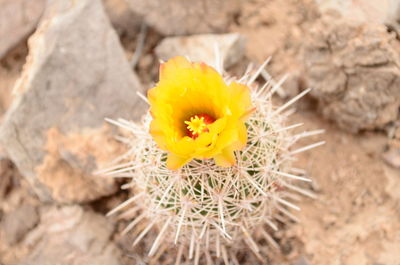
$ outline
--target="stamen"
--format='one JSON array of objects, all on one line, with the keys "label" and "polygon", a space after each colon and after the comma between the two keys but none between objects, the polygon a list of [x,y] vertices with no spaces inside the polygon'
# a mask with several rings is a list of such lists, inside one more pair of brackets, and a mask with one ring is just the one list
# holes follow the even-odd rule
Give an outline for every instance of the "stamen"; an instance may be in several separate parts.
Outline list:
[{"label": "stamen", "polygon": [[202,114],[195,115],[189,118],[191,119],[188,120],[183,122],[187,125],[186,127],[187,131],[187,135],[194,139],[195,139],[201,134],[208,131],[207,125],[212,123],[216,120],[214,118],[207,114],[202,113]]},{"label": "stamen", "polygon": [[196,114],[195,116],[190,118],[190,121],[185,121],[185,124],[187,124],[187,129],[194,134],[200,134],[206,127],[206,125],[204,121],[204,117],[199,118]]}]

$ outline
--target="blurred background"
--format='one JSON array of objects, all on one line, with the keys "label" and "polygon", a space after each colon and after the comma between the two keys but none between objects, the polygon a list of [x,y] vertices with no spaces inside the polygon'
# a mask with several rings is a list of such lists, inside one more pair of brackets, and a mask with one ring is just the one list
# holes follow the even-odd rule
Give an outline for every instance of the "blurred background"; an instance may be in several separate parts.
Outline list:
[{"label": "blurred background", "polygon": [[304,123],[304,129],[326,129],[326,134],[304,142],[324,138],[326,145],[299,156],[298,166],[305,169],[314,182],[304,186],[318,194],[317,200],[303,199],[297,203],[301,209],[294,218],[278,221],[280,230],[272,235],[279,244],[279,249],[272,248],[265,242],[257,242],[269,255],[262,260],[246,254],[238,258],[242,264],[335,265],[400,265],[400,88],[400,1],[395,0],[48,0],[0,0],[0,265],[112,265],[175,264],[173,250],[147,258],[149,245],[145,239],[139,247],[130,248],[135,234],[123,236],[121,232],[129,222],[123,218],[105,218],[106,213],[131,195],[129,191],[118,188],[128,180],[103,179],[92,172],[105,166],[127,150],[117,139],[118,132],[104,121],[105,117],[138,120],[147,108],[136,92],[144,93],[158,80],[159,62],[181,54],[214,65],[214,49],[218,48],[228,74],[241,76],[250,65],[257,66],[271,56],[271,60],[259,81],[273,77],[272,82],[285,81],[274,99],[278,105],[311,86],[313,91],[296,105],[297,112],[290,116],[290,120]]}]

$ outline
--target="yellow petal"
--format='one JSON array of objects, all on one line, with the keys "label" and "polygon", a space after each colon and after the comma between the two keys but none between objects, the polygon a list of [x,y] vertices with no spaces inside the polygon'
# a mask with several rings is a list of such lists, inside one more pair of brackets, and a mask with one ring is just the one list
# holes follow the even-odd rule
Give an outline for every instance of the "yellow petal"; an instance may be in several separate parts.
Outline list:
[{"label": "yellow petal", "polygon": [[240,122],[239,122],[237,126],[238,137],[238,141],[231,145],[232,149],[237,150],[241,150],[246,146],[247,142],[247,129],[244,123]]},{"label": "yellow petal", "polygon": [[193,158],[189,157],[183,157],[175,155],[175,154],[170,153],[168,154],[167,163],[167,168],[173,170],[179,169],[181,167],[187,163]]},{"label": "yellow petal", "polygon": [[257,110],[255,109],[257,108],[253,107],[247,110],[240,116],[240,120],[242,121],[246,121],[251,115],[251,114]]},{"label": "yellow petal", "polygon": [[235,104],[231,104],[232,111],[236,114],[240,116],[241,116],[246,113],[250,108],[251,110],[251,103],[250,88],[245,85],[234,82],[233,82],[229,85],[231,96],[231,101]]},{"label": "yellow petal", "polygon": [[[208,126],[210,132],[202,135],[195,140],[199,145],[203,147],[202,149],[197,152],[195,157],[201,159],[207,158],[211,158],[217,154],[220,153],[223,148],[221,144],[224,144],[224,138],[221,136],[227,133],[225,130],[227,125],[228,120],[227,117],[222,117],[224,118],[219,119],[213,123]],[[211,145],[207,145],[211,143]]]},{"label": "yellow petal", "polygon": [[173,78],[179,69],[184,68],[190,68],[191,66],[191,62],[189,62],[185,57],[179,56],[175,56],[177,57],[172,58],[165,63],[160,64],[160,80],[167,79],[171,77]]},{"label": "yellow petal", "polygon": [[160,126],[159,122],[156,120],[152,120],[150,126],[150,132],[160,149],[167,150],[166,143],[164,135],[162,126]]},{"label": "yellow petal", "polygon": [[233,149],[229,147],[227,148],[226,148],[219,154],[214,157],[215,162],[218,166],[225,167],[229,167],[235,165],[236,161],[236,160]]}]

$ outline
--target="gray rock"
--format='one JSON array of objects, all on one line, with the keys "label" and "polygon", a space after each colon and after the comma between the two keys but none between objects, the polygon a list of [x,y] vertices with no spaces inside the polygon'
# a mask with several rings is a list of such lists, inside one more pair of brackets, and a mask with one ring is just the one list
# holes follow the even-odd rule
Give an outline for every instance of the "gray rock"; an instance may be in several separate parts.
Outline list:
[{"label": "gray rock", "polygon": [[6,242],[10,245],[13,245],[17,243],[32,229],[36,226],[39,221],[39,217],[35,208],[31,205],[26,204],[9,213],[5,215],[2,223],[3,233],[4,233]]},{"label": "gray rock", "polygon": [[117,189],[114,180],[93,176],[92,172],[110,161],[112,157],[122,152],[121,147],[114,139],[114,135],[104,122],[104,118],[115,118],[138,119],[145,107],[135,92],[141,91],[141,85],[135,75],[131,70],[115,32],[112,28],[99,0],[62,1],[50,0],[39,28],[29,41],[30,53],[23,72],[14,89],[16,96],[11,107],[6,114],[0,132],[0,141],[11,158],[42,200],[55,200],[61,202],[86,202],[114,193]]},{"label": "gray rock", "polygon": [[228,1],[224,0],[173,0],[126,0],[134,12],[144,17],[145,21],[164,35],[179,35],[205,33],[217,33],[226,32],[235,15],[239,12],[241,0],[232,0]]},{"label": "gray rock", "polygon": [[215,48],[217,47],[220,52],[220,55],[225,67],[231,66],[239,61],[243,56],[245,52],[245,38],[239,34],[235,33],[229,34],[206,34],[181,37],[171,37],[163,39],[160,44],[156,48],[156,54],[159,59],[165,61],[175,56],[187,56],[193,61],[201,61],[211,65],[215,66]]},{"label": "gray rock", "polygon": [[38,227],[32,231],[25,243],[34,246],[32,251],[18,264],[23,265],[85,265],[89,264],[104,265],[120,265],[121,254],[111,239],[113,227],[104,216],[88,211],[84,211],[80,206],[68,206],[60,208],[53,207],[43,210],[41,217],[41,221]]},{"label": "gray rock", "polygon": [[383,128],[387,124],[397,119],[400,105],[400,60],[399,45],[393,34],[388,33],[384,25],[361,24],[326,16],[314,24],[310,31],[310,35],[305,37],[305,44],[304,63],[306,70],[306,78],[309,86],[315,89],[310,93],[319,101],[321,110],[324,116],[336,122],[341,128],[351,132],[356,132],[360,130],[370,130]]},{"label": "gray rock", "polygon": [[0,59],[11,49],[24,39],[28,37],[28,35],[34,31],[44,10],[46,0],[34,0],[36,1],[28,0],[0,0]]}]

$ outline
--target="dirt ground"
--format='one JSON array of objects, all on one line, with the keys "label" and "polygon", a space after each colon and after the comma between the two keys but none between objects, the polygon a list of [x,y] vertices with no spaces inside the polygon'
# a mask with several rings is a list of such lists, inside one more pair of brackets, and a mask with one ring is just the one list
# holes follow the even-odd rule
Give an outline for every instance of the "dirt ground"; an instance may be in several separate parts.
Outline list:
[{"label": "dirt ground", "polygon": [[[340,129],[332,122],[323,118],[317,113],[314,99],[306,98],[297,107],[298,111],[290,118],[298,122],[303,122],[306,129],[326,129],[324,134],[307,139],[302,144],[311,143],[322,139],[326,141],[325,145],[300,155],[296,164],[307,171],[313,182],[307,187],[319,195],[315,200],[303,198],[299,203],[301,211],[295,213],[299,220],[286,225],[274,235],[281,246],[281,251],[271,251],[264,264],[315,265],[400,265],[400,170],[390,166],[381,158],[388,141],[388,135],[382,130],[363,132],[356,134],[350,134]],[[279,0],[269,1],[250,1],[245,5],[237,19],[230,27],[230,31],[239,32],[247,37],[246,59],[231,71],[235,72],[245,68],[247,62],[260,63],[268,57],[273,55],[271,63],[267,68],[277,79],[285,73],[297,73],[301,71],[299,57],[302,34],[308,24],[318,17],[311,1]],[[26,182],[7,159],[5,153],[1,153],[0,175],[0,217],[27,202],[38,207],[44,206],[35,196]],[[11,89],[21,72],[27,51],[26,45],[22,44],[12,52],[0,63],[0,110],[3,114],[11,103]],[[153,51],[154,47],[162,36],[150,30],[143,57],[138,66],[137,72],[142,82],[148,86],[157,79],[157,61]],[[0,265],[17,264],[30,250],[31,246],[19,244],[11,248],[0,238]],[[114,221],[115,231],[113,238],[124,254],[126,265],[136,264],[135,251],[131,251],[129,245],[129,237],[122,237],[119,233],[124,227],[125,221]],[[122,191],[114,195],[84,206],[102,214],[106,212],[128,195]],[[121,40],[129,58],[135,49],[136,39],[129,37]],[[283,99],[277,98],[277,103]]]}]

